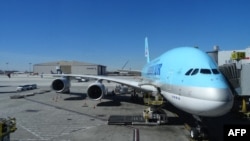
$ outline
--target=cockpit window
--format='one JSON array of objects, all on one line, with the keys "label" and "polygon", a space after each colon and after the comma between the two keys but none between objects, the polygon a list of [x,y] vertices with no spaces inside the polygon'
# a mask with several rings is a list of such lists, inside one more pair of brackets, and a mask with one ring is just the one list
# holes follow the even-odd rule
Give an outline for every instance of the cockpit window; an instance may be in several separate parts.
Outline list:
[{"label": "cockpit window", "polygon": [[200,72],[202,74],[211,74],[211,73],[210,69],[201,69]]},{"label": "cockpit window", "polygon": [[189,69],[185,74],[186,75],[190,75],[190,73],[191,73],[193,69]]},{"label": "cockpit window", "polygon": [[212,69],[213,74],[220,74],[220,72],[216,69]]},{"label": "cockpit window", "polygon": [[190,74],[193,75],[194,75],[198,73],[199,71],[199,69],[198,68],[194,69],[194,71]]}]

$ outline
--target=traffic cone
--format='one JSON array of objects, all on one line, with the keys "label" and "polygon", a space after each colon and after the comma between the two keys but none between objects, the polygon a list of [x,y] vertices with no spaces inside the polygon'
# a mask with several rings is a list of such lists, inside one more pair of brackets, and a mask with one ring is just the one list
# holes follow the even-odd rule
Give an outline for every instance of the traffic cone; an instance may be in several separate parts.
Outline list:
[{"label": "traffic cone", "polygon": [[86,104],[86,100],[84,100],[84,103],[82,107],[88,107],[87,102]]}]

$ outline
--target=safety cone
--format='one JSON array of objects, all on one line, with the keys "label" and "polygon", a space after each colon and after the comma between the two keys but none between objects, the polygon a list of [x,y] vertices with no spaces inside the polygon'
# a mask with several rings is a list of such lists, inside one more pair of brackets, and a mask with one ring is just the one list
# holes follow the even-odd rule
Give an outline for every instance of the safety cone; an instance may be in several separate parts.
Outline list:
[{"label": "safety cone", "polygon": [[88,107],[87,102],[86,104],[86,100],[84,100],[84,103],[82,107]]}]

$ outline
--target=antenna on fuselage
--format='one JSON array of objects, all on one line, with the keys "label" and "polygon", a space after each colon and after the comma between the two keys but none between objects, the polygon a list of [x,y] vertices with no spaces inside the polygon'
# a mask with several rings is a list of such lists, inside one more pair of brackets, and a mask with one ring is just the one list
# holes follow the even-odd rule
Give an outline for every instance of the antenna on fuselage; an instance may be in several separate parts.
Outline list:
[{"label": "antenna on fuselage", "polygon": [[145,38],[145,56],[147,59],[147,63],[151,62],[150,61],[149,52],[148,44],[148,40],[146,36]]}]

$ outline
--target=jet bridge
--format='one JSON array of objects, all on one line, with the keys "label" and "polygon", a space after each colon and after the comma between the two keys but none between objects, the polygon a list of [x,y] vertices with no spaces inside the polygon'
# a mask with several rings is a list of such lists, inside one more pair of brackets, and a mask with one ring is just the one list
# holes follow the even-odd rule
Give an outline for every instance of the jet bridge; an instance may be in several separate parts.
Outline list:
[{"label": "jet bridge", "polygon": [[237,104],[237,100],[243,101],[242,102],[240,105],[241,108],[240,113],[242,113],[245,118],[250,119],[250,112],[247,110],[250,109],[250,74],[250,64],[242,64],[242,63],[241,59],[236,57],[236,59],[232,58],[232,59],[236,60],[232,63],[223,65],[219,67],[220,70],[224,75],[229,82],[231,86],[232,89],[236,91],[234,91],[236,106]]}]

